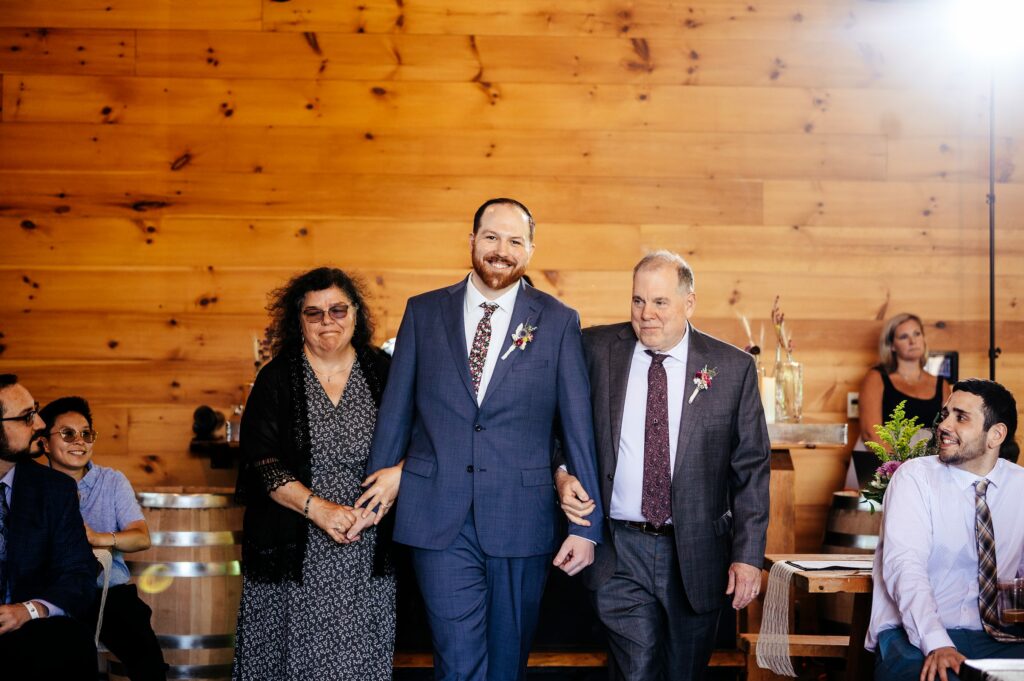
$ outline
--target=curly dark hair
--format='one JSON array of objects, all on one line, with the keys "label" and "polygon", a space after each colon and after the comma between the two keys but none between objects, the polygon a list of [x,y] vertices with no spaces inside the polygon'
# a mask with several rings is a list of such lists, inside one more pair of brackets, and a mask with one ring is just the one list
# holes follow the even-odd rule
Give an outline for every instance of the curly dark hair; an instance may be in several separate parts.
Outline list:
[{"label": "curly dark hair", "polygon": [[270,343],[271,353],[275,357],[283,352],[301,347],[302,343],[300,312],[305,295],[310,292],[336,287],[345,293],[356,307],[356,324],[351,342],[357,351],[362,351],[370,345],[374,330],[373,322],[361,286],[357,280],[338,268],[320,267],[295,276],[282,287],[274,290],[269,294],[270,301],[266,308],[271,317],[271,323],[267,330],[267,339]]}]

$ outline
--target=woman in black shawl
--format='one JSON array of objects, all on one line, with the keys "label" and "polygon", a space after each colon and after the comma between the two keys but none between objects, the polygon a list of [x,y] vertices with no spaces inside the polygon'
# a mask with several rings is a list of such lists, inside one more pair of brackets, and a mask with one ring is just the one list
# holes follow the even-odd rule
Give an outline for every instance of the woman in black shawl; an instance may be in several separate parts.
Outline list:
[{"label": "woman in black shawl", "polygon": [[390,530],[387,516],[377,527],[351,507],[362,491],[360,487],[390,359],[370,344],[374,326],[358,285],[340,269],[319,268],[298,276],[271,294],[269,336],[273,358],[259,373],[243,414],[238,495],[246,505],[243,540],[243,592],[239,611],[233,679],[357,679],[361,681],[391,678],[395,625],[395,584],[388,550]]}]

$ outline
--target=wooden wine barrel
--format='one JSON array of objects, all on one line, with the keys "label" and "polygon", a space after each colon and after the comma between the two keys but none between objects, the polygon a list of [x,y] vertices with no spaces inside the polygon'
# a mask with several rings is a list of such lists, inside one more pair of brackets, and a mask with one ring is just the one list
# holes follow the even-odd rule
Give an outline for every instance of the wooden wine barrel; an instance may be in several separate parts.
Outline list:
[{"label": "wooden wine barrel", "polygon": [[[153,610],[152,624],[169,667],[168,679],[197,679],[210,681],[230,678],[234,650],[237,613],[241,591],[240,573],[242,508],[234,503],[233,490],[224,488],[162,487],[142,490],[137,495],[151,533],[152,545],[149,550],[125,555],[125,560],[142,598]],[[124,669],[115,659],[108,664],[109,679],[124,678]]]},{"label": "wooden wine barrel", "polygon": [[861,502],[859,492],[845,490],[834,493],[827,523],[823,546],[826,553],[862,553],[869,554],[874,552],[877,546],[881,520],[881,512],[877,505]]},{"label": "wooden wine barrel", "polygon": [[[872,554],[877,547],[882,517],[881,509],[875,504],[863,503],[859,492],[843,490],[834,493],[827,521],[823,545],[823,553],[862,554]],[[821,605],[822,625],[825,631],[847,632],[852,618],[853,595],[841,594],[827,594],[820,599]]]}]

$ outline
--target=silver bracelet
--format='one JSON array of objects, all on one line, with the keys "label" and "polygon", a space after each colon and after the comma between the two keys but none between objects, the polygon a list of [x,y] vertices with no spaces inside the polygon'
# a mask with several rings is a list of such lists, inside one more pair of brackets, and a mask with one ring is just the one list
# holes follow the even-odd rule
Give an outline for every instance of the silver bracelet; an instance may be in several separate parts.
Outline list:
[{"label": "silver bracelet", "polygon": [[309,517],[309,511],[311,502],[315,495],[315,494],[311,492],[305,501],[303,513],[305,518],[308,519]]},{"label": "silver bracelet", "polygon": [[114,531],[110,532],[110,533],[112,537],[112,544],[111,548],[117,549],[116,540],[116,535]]}]

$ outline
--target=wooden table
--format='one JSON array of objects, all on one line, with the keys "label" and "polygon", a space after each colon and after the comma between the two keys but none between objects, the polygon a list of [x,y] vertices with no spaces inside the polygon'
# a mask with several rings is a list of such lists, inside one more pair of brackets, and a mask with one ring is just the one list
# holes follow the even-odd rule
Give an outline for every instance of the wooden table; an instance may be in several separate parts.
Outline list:
[{"label": "wooden table", "polygon": [[[808,593],[851,593],[854,598],[849,644],[847,651],[845,678],[849,681],[869,681],[873,678],[874,656],[863,648],[870,617],[872,585],[871,571],[830,570],[797,571],[792,578],[792,584]],[[839,562],[873,560],[873,556],[869,554],[770,554],[765,556],[765,569],[769,570],[774,563],[782,561],[820,561]]]}]

